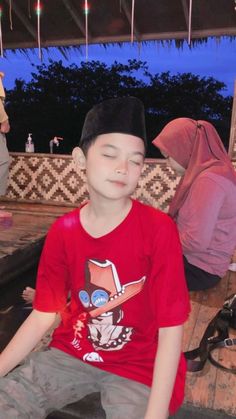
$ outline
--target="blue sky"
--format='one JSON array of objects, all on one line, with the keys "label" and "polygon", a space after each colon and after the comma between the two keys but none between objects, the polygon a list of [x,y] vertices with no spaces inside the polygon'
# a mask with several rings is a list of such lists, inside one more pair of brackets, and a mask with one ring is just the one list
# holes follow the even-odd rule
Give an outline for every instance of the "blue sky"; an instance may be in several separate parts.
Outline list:
[{"label": "blue sky", "polygon": [[[171,45],[152,42],[139,46],[136,44],[132,45],[128,43],[121,46],[109,45],[105,47],[98,45],[89,45],[89,60],[99,60],[108,64],[112,63],[116,60],[125,64],[128,59],[139,59],[147,62],[150,72],[154,74],[169,70],[171,74],[189,72],[205,77],[211,76],[223,82],[227,85],[227,90],[222,94],[227,95],[233,95],[234,85],[234,81],[236,78],[236,39],[224,38],[218,39],[209,39],[207,43],[197,45],[190,49],[185,41],[182,49],[176,49],[174,43]],[[16,54],[11,52],[6,52],[6,58],[0,58],[0,70],[5,72],[4,84],[6,88],[13,88],[16,77],[28,81],[31,79],[31,72],[35,71],[32,64],[37,65],[41,63],[38,57],[38,50],[29,51],[28,57],[18,52]],[[62,60],[65,66],[74,63],[78,65],[85,60],[85,48],[81,47],[79,51],[72,51],[68,53],[68,60],[55,48],[51,48],[49,52],[44,53],[43,62],[47,64],[49,58],[56,60]]]}]

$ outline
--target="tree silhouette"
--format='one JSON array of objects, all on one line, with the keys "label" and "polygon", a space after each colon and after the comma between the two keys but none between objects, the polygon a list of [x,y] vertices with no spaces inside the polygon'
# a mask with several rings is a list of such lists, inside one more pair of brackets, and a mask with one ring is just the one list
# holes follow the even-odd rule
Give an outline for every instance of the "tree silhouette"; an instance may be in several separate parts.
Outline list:
[{"label": "tree silhouette", "polygon": [[213,123],[218,130],[226,146],[228,142],[232,101],[232,96],[224,97],[221,92],[225,90],[225,85],[211,77],[205,78],[189,73],[179,74],[171,76],[169,72],[154,75],[149,72],[147,63],[135,60],[129,60],[127,65],[116,62],[109,66],[98,61],[82,63],[80,67],[72,65],[66,67],[60,62],[50,62],[48,66],[44,64],[36,67],[36,72],[32,73],[31,81],[27,83],[20,79],[16,79],[14,88],[8,91],[6,105],[11,123],[11,131],[8,136],[9,150],[14,151],[23,151],[28,132],[32,132],[37,152],[49,152],[49,140],[56,135],[65,138],[58,149],[59,153],[71,153],[73,147],[78,144],[85,116],[89,109],[95,104],[105,99],[113,97],[132,95],[140,98],[145,105],[148,137],[148,156],[159,157],[158,150],[152,146],[151,141],[160,131],[165,124],[174,118],[184,116],[196,119],[206,119]]}]

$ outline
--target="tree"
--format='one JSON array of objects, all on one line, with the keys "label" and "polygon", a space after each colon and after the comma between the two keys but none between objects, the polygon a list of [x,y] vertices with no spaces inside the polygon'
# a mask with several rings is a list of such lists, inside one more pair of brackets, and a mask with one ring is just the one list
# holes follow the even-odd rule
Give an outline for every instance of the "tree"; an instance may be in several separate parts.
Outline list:
[{"label": "tree", "polygon": [[[154,138],[170,120],[180,117],[188,117],[198,120],[205,119],[212,123],[218,131],[226,148],[228,147],[232,104],[232,96],[224,97],[220,92],[226,88],[225,84],[216,80],[211,77],[202,77],[188,73],[179,74],[171,76],[169,72],[153,75],[150,74],[150,81],[147,101],[146,102],[146,109],[150,108],[148,126],[150,138]],[[156,149],[150,147],[150,153],[155,155]]]},{"label": "tree", "polygon": [[151,145],[151,141],[168,121],[181,116],[185,116],[197,119],[207,119],[214,123],[217,128],[221,128],[221,134],[226,143],[229,131],[232,97],[224,97],[220,92],[225,88],[224,84],[212,78],[201,78],[190,73],[179,74],[171,76],[169,72],[153,75],[148,71],[147,63],[135,60],[129,60],[127,65],[116,62],[109,66],[97,61],[82,63],[80,67],[73,65],[66,67],[60,62],[52,62],[47,66],[43,64],[36,67],[36,72],[32,74],[32,80],[27,83],[20,79],[16,80],[14,88],[8,91],[6,107],[11,121],[11,131],[8,137],[10,151],[23,151],[28,132],[32,132],[37,152],[49,152],[49,140],[56,135],[65,138],[60,147],[60,152],[69,153],[78,143],[86,113],[93,105],[107,98],[130,95],[139,97],[145,105],[148,137],[149,141],[148,156],[158,156],[157,150]]}]

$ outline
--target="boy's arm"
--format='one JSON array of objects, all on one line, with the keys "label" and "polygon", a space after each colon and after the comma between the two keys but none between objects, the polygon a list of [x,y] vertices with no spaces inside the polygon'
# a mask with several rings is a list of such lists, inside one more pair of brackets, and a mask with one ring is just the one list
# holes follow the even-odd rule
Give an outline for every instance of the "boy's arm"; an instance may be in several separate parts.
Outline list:
[{"label": "boy's arm", "polygon": [[50,327],[52,326],[54,322],[56,317],[56,313],[47,313],[33,310],[18,330],[7,346],[4,350],[0,355],[0,377],[5,375],[17,365],[26,357],[39,341]]},{"label": "boy's arm", "polygon": [[178,326],[168,327],[159,329],[158,347],[156,357],[154,368],[152,386],[148,404],[146,414],[144,419],[167,419],[169,412],[169,405],[176,377],[177,370],[180,358],[183,330],[183,325]]}]

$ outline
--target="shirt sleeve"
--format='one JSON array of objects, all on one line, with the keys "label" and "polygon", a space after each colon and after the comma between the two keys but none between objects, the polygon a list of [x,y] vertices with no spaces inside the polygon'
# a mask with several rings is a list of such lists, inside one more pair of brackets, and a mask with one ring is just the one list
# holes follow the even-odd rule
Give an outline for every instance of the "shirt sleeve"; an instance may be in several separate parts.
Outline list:
[{"label": "shirt sleeve", "polygon": [[35,309],[45,312],[61,312],[65,308],[67,301],[69,285],[69,274],[63,237],[63,231],[60,223],[58,219],[53,225],[49,231],[46,239],[40,260],[37,276],[36,287],[36,293],[34,303],[33,305]]},{"label": "shirt sleeve", "polygon": [[153,243],[153,251],[152,272],[151,276],[152,280],[151,294],[150,299],[152,303],[152,309],[156,318],[157,327],[168,327],[182,324],[187,320],[190,309],[189,297],[184,273],[183,258],[181,246],[176,226],[169,216],[155,234],[155,239]]},{"label": "shirt sleeve", "polygon": [[202,177],[192,185],[190,192],[182,208],[180,209],[177,220],[177,224],[179,229],[180,238],[184,254],[185,252],[203,250],[208,248],[211,241],[221,207],[224,201],[225,195],[224,189],[213,180],[208,177]]}]

